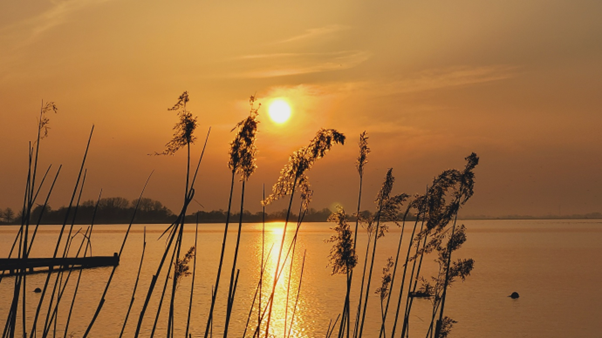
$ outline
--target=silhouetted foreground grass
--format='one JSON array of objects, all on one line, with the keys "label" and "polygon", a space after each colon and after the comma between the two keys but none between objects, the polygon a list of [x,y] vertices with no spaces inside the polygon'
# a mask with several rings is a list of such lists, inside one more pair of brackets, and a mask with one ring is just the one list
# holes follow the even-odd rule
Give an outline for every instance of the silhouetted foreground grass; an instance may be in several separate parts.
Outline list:
[{"label": "silhouetted foreground grass", "polygon": [[[276,250],[268,252],[262,239],[261,272],[242,336],[267,338],[273,336],[272,311],[278,282],[287,274],[283,338],[292,335],[302,283],[306,253],[296,251],[299,230],[304,222],[312,219],[323,221],[326,215],[335,224],[330,257],[332,272],[346,275],[345,296],[341,301],[341,313],[333,315],[327,329],[327,337],[365,337],[366,313],[371,293],[379,294],[381,312],[379,337],[407,337],[415,294],[430,298],[432,306],[431,313],[421,315],[429,323],[426,337],[446,337],[456,322],[444,313],[447,293],[454,281],[467,278],[475,265],[472,259],[451,258],[466,240],[465,226],[457,223],[459,209],[473,196],[474,172],[480,159],[473,153],[466,157],[466,165],[462,170],[446,169],[431,182],[422,194],[394,193],[393,169],[387,170],[372,212],[361,212],[363,175],[369,152],[367,132],[361,133],[359,140],[359,154],[356,166],[359,176],[357,211],[349,217],[342,208],[331,214],[325,210],[317,212],[309,207],[313,193],[308,175],[311,168],[335,146],[344,145],[346,136],[334,129],[320,129],[307,145],[292,153],[268,196],[263,198],[264,211],[253,215],[244,212],[245,188],[248,179],[255,170],[255,140],[258,127],[259,106],[255,106],[256,97],[250,97],[250,115],[235,126],[235,137],[231,143],[228,166],[232,177],[227,211],[186,215],[195,194],[195,185],[210,130],[197,162],[193,165],[190,145],[196,140],[197,119],[187,109],[188,93],[184,92],[170,111],[175,111],[178,117],[173,138],[158,155],[172,154],[182,149],[188,151],[182,209],[175,215],[158,202],[143,197],[149,177],[138,198],[131,203],[123,198],[102,198],[102,191],[96,201],[80,202],[86,176],[85,163],[94,128],[91,132],[69,205],[56,211],[50,209],[48,201],[60,172],[59,166],[43,203],[38,203],[40,189],[47,182],[50,166],[40,179],[38,169],[39,142],[47,135],[48,113],[57,110],[53,103],[42,106],[37,139],[30,147],[28,176],[23,207],[19,214],[20,228],[8,256],[27,260],[40,225],[44,221],[62,225],[52,257],[66,257],[78,246],[75,256],[87,256],[95,223],[129,223],[118,256],[122,254],[133,223],[171,222],[162,235],[165,245],[147,290],[137,290],[140,268],[129,306],[122,323],[114,323],[123,329],[130,319],[137,322],[134,337],[150,331],[150,336],[174,337],[176,330],[176,303],[185,301],[188,306],[185,338],[190,334],[191,313],[194,295],[198,225],[204,215],[212,223],[225,222],[224,235],[210,301],[203,304],[209,308],[203,337],[240,335],[229,331],[229,324],[235,302],[240,271],[237,262],[243,221],[263,222],[265,235],[265,222],[272,217],[265,212],[265,206],[278,199],[288,198],[288,208],[274,217],[285,222],[282,237]],[[67,338],[73,308],[76,303],[82,269],[76,278],[74,271],[48,271],[33,317],[27,315],[27,273],[24,268],[8,282],[14,282],[13,294],[2,337],[53,337],[62,332]],[[393,224],[402,228],[396,253],[386,261],[378,287],[372,285],[379,241]],[[107,278],[101,298],[83,336],[88,337],[97,319],[101,316],[116,266]],[[216,311],[218,290],[222,279],[222,269],[229,274],[224,310]],[[184,224],[197,221],[194,246],[183,249]],[[231,212],[236,174],[240,177],[241,196],[238,214]],[[74,243],[73,227],[78,221],[90,224],[81,243]],[[438,265],[437,274],[425,276],[422,267],[424,259],[433,259]],[[365,251],[355,247],[360,225],[368,234]],[[191,274],[190,294],[177,297],[178,287]],[[215,313],[224,313],[222,331],[214,332]],[[231,219],[238,224],[235,242],[227,238]],[[293,264],[301,267],[298,282],[291,283]],[[137,317],[129,313],[135,300],[143,304]],[[264,272],[268,259],[276,264],[270,277]],[[59,306],[63,302],[69,309],[68,316],[59,316]],[[166,318],[166,332],[157,332],[158,322]],[[351,294],[353,283],[359,283],[359,295]],[[406,225],[412,229],[409,240],[404,240]],[[358,297],[357,309],[350,307],[352,297]],[[229,267],[224,257],[228,251],[233,259]],[[360,261],[364,261],[362,271],[353,271]],[[346,221],[355,222],[354,231]],[[410,243],[403,249],[402,242]],[[144,247],[140,266],[144,258]]]}]

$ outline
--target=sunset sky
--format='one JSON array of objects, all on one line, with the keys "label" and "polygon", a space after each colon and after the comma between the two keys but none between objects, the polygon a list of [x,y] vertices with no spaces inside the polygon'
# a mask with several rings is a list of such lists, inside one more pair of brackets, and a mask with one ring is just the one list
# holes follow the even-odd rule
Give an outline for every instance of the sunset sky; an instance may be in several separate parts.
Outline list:
[{"label": "sunset sky", "polygon": [[[177,213],[182,201],[186,157],[184,150],[174,156],[147,156],[165,148],[178,117],[168,110],[185,90],[191,95],[188,108],[200,121],[192,160],[197,161],[207,129],[212,128],[191,211],[226,209],[229,188],[228,147],[234,135],[230,130],[249,113],[248,97],[255,94],[260,102],[257,170],[248,183],[246,209],[259,212],[262,183],[270,190],[291,152],[307,144],[319,128],[334,128],[348,136],[344,146],[337,146],[308,173],[315,191],[312,207],[319,209],[341,204],[351,212],[357,200],[357,173],[354,166],[359,134],[366,129],[372,151],[366,169],[363,209],[373,208],[372,202],[389,167],[396,178],[394,193],[421,193],[437,174],[448,168],[462,168],[466,156],[475,151],[480,157],[475,194],[460,214],[497,216],[514,214],[549,215],[602,212],[602,2],[598,0],[464,1],[250,1],[31,0],[0,2],[0,208],[20,209],[26,176],[28,141],[34,141],[41,100],[55,102],[60,112],[51,115],[49,136],[41,142],[41,168],[53,163],[52,174],[61,163],[64,167],[49,205],[55,208],[68,203],[90,130],[95,125],[88,161],[84,199],[95,199],[102,188],[104,197],[136,198],[150,172],[155,171],[144,196],[157,199]],[[268,119],[268,105],[279,97],[291,105],[291,118],[280,125]],[[283,209],[278,203],[267,211]]]}]

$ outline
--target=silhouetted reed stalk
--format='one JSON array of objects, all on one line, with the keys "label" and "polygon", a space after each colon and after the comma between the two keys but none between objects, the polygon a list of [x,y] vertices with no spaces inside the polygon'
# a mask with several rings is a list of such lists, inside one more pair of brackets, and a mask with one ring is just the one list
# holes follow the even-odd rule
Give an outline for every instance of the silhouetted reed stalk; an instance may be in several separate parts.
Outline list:
[{"label": "silhouetted reed stalk", "polygon": [[[391,332],[391,337],[395,336],[396,329],[403,296],[404,287],[406,279],[406,275],[412,247],[411,243],[413,242],[415,233],[420,219],[420,213],[418,213],[410,237],[407,251],[405,261],[403,265],[404,269],[401,278],[401,284],[399,289],[399,293],[396,310],[395,317],[393,325]],[[411,208],[415,208],[417,204],[416,203],[417,197],[408,207],[408,211]],[[405,223],[405,218],[407,214],[407,210],[404,216],[404,225]]]},{"label": "silhouetted reed stalk", "polygon": [[[67,338],[68,330],[76,298],[81,280],[81,276],[83,271],[83,269],[78,270],[78,275],[73,294],[72,300],[70,306],[69,311],[65,325],[64,332],[64,338]],[[89,247],[91,251],[91,246],[90,239],[88,236],[86,246],[83,257],[87,257],[87,254]],[[89,228],[83,236],[87,237],[89,232],[91,235],[91,228]]]},{"label": "silhouetted reed stalk", "polygon": [[[57,273],[57,278],[55,282],[48,309],[45,322],[43,337],[45,337],[49,334],[51,326],[54,325],[54,330],[56,331],[58,316],[59,306],[62,299],[72,273],[72,269],[68,269],[66,278],[65,275],[65,269],[60,269]],[[74,237],[76,235],[71,235],[73,231],[75,220],[81,199],[81,197],[85,183],[87,174],[87,170],[85,170],[73,214],[73,216],[69,230],[62,258],[67,258]],[[55,292],[56,290],[56,304],[54,304],[54,311],[52,309]],[[76,258],[78,256],[83,244],[83,240],[76,254]],[[52,335],[56,335],[54,331]]]},{"label": "silhouetted reed stalk", "polygon": [[135,300],[135,296],[140,276],[142,266],[144,258],[146,246],[146,227],[144,227],[143,239],[143,243],[141,256],[139,266],[137,273],[136,278],[132,292],[132,294],[128,308],[128,309],[125,316],[124,321],[119,337],[120,338],[122,337],[128,320],[131,309]]},{"label": "silhouetted reed stalk", "polygon": [[185,334],[185,338],[188,337],[190,325],[190,321],[192,309],[193,296],[194,292],[194,288],[196,273],[197,258],[198,246],[197,247],[198,239],[198,233],[199,215],[197,212],[196,216],[195,237],[194,247],[196,251],[194,256],[193,267],[191,282],[191,287],[189,305],[188,309],[186,329]]},{"label": "silhouetted reed stalk", "polygon": [[381,217],[383,210],[391,192],[393,186],[394,178],[392,175],[392,169],[389,169],[386,175],[385,180],[375,202],[376,202],[378,210],[376,215],[374,233],[372,247],[371,259],[367,282],[366,286],[366,290],[363,307],[360,324],[359,326],[358,337],[362,336],[366,313],[368,303],[368,299],[370,287],[373,268],[377,245],[378,238],[384,236],[384,232],[380,225]]},{"label": "silhouetted reed stalk", "polygon": [[[50,166],[44,175],[42,180],[36,190],[36,183],[39,154],[40,141],[47,136],[49,120],[46,114],[52,111],[56,113],[57,109],[53,102],[45,103],[42,101],[39,118],[35,146],[35,151],[30,142],[28,148],[28,170],[25,187],[21,217],[21,225],[17,234],[15,240],[8,256],[10,258],[17,243],[17,259],[28,259],[30,241],[28,244],[30,219],[31,213],[39,192],[50,169]],[[18,269],[14,282],[13,297],[3,332],[3,337],[14,337],[16,328],[16,322],[19,300],[21,300],[22,308],[22,335],[27,336],[26,295],[26,269]],[[51,188],[48,194],[51,194],[52,190]]]},{"label": "silhouetted reed stalk", "polygon": [[[64,278],[65,269],[60,269],[55,276],[57,276],[51,296],[46,317],[43,337],[47,336],[51,327],[54,324],[56,330],[58,311],[59,307],[64,291],[66,288],[72,272],[71,268],[67,272],[67,276]],[[77,200],[75,204],[74,210],[65,245],[62,257],[64,258],[68,257],[68,255],[72,240],[72,236],[74,225],[81,199],[87,175],[87,168],[84,173]],[[57,295],[56,302],[54,306],[54,311],[52,310],[55,293]],[[63,286],[63,278],[65,283]]]},{"label": "silhouetted reed stalk", "polygon": [[[298,303],[300,293],[301,289],[305,263],[306,253],[306,249],[304,252],[301,268],[298,286],[297,292],[294,305],[293,306],[293,311],[291,319],[291,323],[289,328],[288,335],[285,335],[285,338],[291,336],[291,333],[294,321]],[[292,261],[291,264],[292,266]]]},{"label": "silhouetted reed stalk", "polygon": [[[345,136],[335,130],[331,129],[326,130],[321,129],[307,147],[302,148],[291,155],[288,162],[282,170],[277,183],[273,186],[272,193],[266,200],[262,201],[263,204],[268,204],[277,199],[290,194],[289,206],[288,206],[283,233],[278,255],[275,271],[279,271],[282,255],[282,251],[285,243],[287,228],[295,190],[298,184],[302,182],[307,185],[308,179],[305,172],[311,168],[317,159],[322,158],[329,149],[335,144],[339,143],[344,144]],[[272,300],[269,305],[265,337],[267,338],[269,334],[269,328],[271,317],[273,302]],[[275,276],[271,292],[271,298],[275,292],[278,280]]]},{"label": "silhouetted reed stalk", "polygon": [[[187,208],[194,196],[194,187],[200,166],[203,158],[211,128],[209,128],[195,172],[190,179],[190,145],[195,139],[193,133],[197,124],[196,119],[190,112],[186,110],[186,103],[189,101],[187,92],[185,92],[179,97],[178,101],[174,107],[168,110],[179,110],[178,115],[180,120],[174,128],[175,132],[172,140],[166,144],[166,150],[161,153],[155,153],[155,155],[169,155],[173,154],[182,147],[187,146],[188,150],[188,154],[186,176],[186,192],[182,208],[176,219],[164,232],[161,236],[168,234],[166,242],[167,242],[156,273],[152,277],[138,320],[134,337],[139,336],[143,320],[159,276],[175,241],[180,231],[180,227],[183,227]],[[161,300],[165,295],[165,290],[161,294]],[[168,277],[172,265],[171,263],[167,275]],[[169,261],[172,263],[175,261],[173,258]],[[175,297],[174,292],[171,297]],[[159,307],[157,312],[161,312]],[[170,322],[173,318],[168,319]]]},{"label": "silhouetted reed stalk", "polygon": [[355,254],[354,245],[350,228],[346,221],[346,215],[344,210],[341,206],[337,206],[337,211],[329,216],[328,221],[336,224],[335,230],[337,235],[333,235],[326,241],[334,244],[330,251],[329,258],[332,269],[332,274],[346,274],[346,291],[344,307],[341,318],[341,322],[339,330],[339,337],[343,336],[345,329],[345,322],[348,316],[350,287],[350,278],[351,270],[357,265],[357,255]]},{"label": "silhouetted reed stalk", "polygon": [[[368,225],[366,228],[368,235],[366,246],[366,250],[364,256],[364,261],[363,266],[362,277],[360,285],[360,292],[359,296],[357,309],[355,322],[354,326],[353,337],[358,337],[359,327],[361,316],[361,311],[363,303],[363,295],[365,282],[366,270],[367,270],[370,245],[372,242],[372,237],[374,234],[374,228],[372,224],[372,220],[368,220]],[[358,213],[358,220],[360,216]]]},{"label": "silhouetted reed stalk", "polygon": [[[291,255],[291,259],[289,267],[289,271],[287,283],[287,288],[285,305],[284,332],[286,338],[287,328],[288,313],[289,303],[290,289],[292,277],[292,273],[294,264],[295,253],[299,229],[306,211],[309,205],[311,198],[312,192],[306,184],[302,190],[301,196],[302,200],[299,210],[299,215],[297,225],[294,236],[292,240],[292,244],[288,247]],[[282,270],[285,266],[288,258],[288,252],[284,260]],[[291,324],[292,327],[292,321]]]},{"label": "silhouetted reed stalk", "polygon": [[[68,207],[65,215],[63,224],[59,232],[59,236],[56,243],[52,258],[56,258],[61,242],[65,227],[66,227],[73,204],[82,175],[84,168],[88,152],[94,129],[94,126],[92,126],[80,168]],[[30,331],[30,337],[34,337],[36,335],[36,331],[37,323],[42,305],[45,298],[46,292],[48,288],[53,269],[53,267],[50,267],[45,280],[40,297],[33,320],[32,327]]]},{"label": "silhouetted reed stalk", "polygon": [[[241,336],[245,337],[253,311],[255,304],[256,298],[258,301],[258,311],[257,309],[258,317],[258,323],[261,323],[261,308],[262,310],[261,303],[261,286],[263,282],[263,275],[267,266],[267,263],[273,249],[273,244],[265,259],[262,258],[261,264],[260,277],[257,284],[255,292],[249,312],[243,333]],[[254,337],[256,336],[258,331],[255,331]]]},{"label": "silhouetted reed stalk", "polygon": [[[356,164],[356,169],[358,170],[359,178],[358,198],[353,243],[353,254],[355,255],[356,250],[357,236],[359,224],[359,218],[361,203],[364,167],[367,162],[367,156],[370,152],[370,148],[368,146],[368,137],[366,131],[365,131],[360,134],[358,143],[359,147],[359,155]],[[347,272],[346,293],[338,337],[341,338],[345,337],[349,338],[350,328],[350,291],[352,286],[353,274],[353,266]],[[357,263],[357,254],[356,256],[356,265]]]},{"label": "silhouetted reed stalk", "polygon": [[[386,336],[385,327],[386,320],[390,303],[392,292],[394,285],[400,253],[402,244],[405,227],[406,218],[411,208],[411,204],[409,204],[406,209],[402,218],[402,224],[395,258],[394,262],[393,271],[391,274],[391,277],[389,289],[392,290],[387,293],[386,298],[387,298],[386,305],[383,312],[381,327],[379,337]],[[405,267],[404,272],[402,276],[402,284],[405,277]],[[382,306],[382,300],[381,303]],[[393,337],[393,335],[390,336]]]},{"label": "silhouetted reed stalk", "polygon": [[[172,268],[174,265],[173,263],[175,259],[176,255],[176,251],[174,249],[171,253],[170,265],[169,263],[166,276],[161,295],[157,309],[157,312],[155,313],[155,317],[151,331],[150,336],[151,338],[154,337],[155,331],[158,324],[163,302],[165,298],[166,291],[169,284],[169,277],[171,273]],[[169,334],[169,329],[168,332]]]},{"label": "silhouetted reed stalk", "polygon": [[332,319],[330,320],[329,325],[327,329],[326,338],[330,338],[331,337],[333,333],[337,323],[340,317],[340,314],[338,314],[336,319],[335,319],[334,323],[332,323]]},{"label": "silhouetted reed stalk", "polygon": [[252,95],[249,100],[250,108],[250,112],[248,117],[237,124],[232,131],[237,130],[236,138],[230,143],[230,158],[228,166],[232,171],[238,173],[241,177],[241,200],[240,207],[239,222],[232,266],[228,293],[226,317],[224,328],[224,338],[227,337],[234,300],[234,277],[236,269],[242,229],[242,225],[244,210],[244,199],[246,182],[256,169],[255,159],[257,150],[255,145],[258,123],[257,116],[261,103],[256,109],[254,105],[256,98]]},{"label": "silhouetted reed stalk", "polygon": [[[106,300],[106,296],[118,265],[114,265],[107,281],[99,303],[93,316],[83,336],[84,338],[88,336]],[[151,172],[146,181],[142,189],[133,212],[131,219],[123,239],[120,249],[118,253],[118,257],[122,258],[122,253],[128,238],[131,228],[136,216],[138,210],[145,190],[152,176],[153,172]]]},{"label": "silhouetted reed stalk", "polygon": [[[299,230],[306,212],[307,210],[302,207],[303,212],[300,212],[298,217],[297,224],[293,237],[282,262],[280,269],[274,272],[274,278],[278,281],[285,269],[289,256],[293,259],[292,252],[295,248]],[[260,307],[260,313],[256,329],[254,333],[253,337],[259,336],[260,332],[261,324],[269,308],[269,305],[274,301],[275,293],[270,293],[265,307],[262,312]],[[310,196],[306,193],[301,195],[304,201],[308,201],[308,196]],[[285,311],[287,311],[287,307],[285,307]],[[271,248],[270,251],[271,254]],[[288,294],[288,288],[287,291]]]}]

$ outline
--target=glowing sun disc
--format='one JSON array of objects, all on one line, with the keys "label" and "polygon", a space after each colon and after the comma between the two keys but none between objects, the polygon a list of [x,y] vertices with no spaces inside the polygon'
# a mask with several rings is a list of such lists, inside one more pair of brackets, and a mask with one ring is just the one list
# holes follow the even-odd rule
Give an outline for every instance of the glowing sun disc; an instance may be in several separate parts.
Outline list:
[{"label": "glowing sun disc", "polygon": [[291,113],[291,109],[287,102],[283,100],[276,100],[271,103],[268,113],[271,119],[276,123],[281,124],[287,121],[290,117]]}]

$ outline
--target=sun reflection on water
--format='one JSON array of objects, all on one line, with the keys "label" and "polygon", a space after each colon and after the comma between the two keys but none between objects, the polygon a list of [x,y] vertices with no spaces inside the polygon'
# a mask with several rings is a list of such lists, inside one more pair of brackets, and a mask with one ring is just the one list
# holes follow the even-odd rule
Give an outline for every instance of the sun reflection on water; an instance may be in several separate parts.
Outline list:
[{"label": "sun reflection on water", "polygon": [[[294,234],[294,228],[289,223],[279,268],[280,276],[276,285],[269,330],[269,337],[300,337],[302,333],[298,328],[303,326],[304,319],[303,312],[306,302],[303,296],[303,290],[299,288],[303,254],[298,246],[294,251],[294,257],[291,244]],[[261,275],[261,266],[265,265],[261,290],[261,297],[258,296],[254,309],[253,324],[249,326],[257,328],[258,316],[257,309],[261,305],[261,313],[264,314],[259,337],[265,337],[265,326],[269,305],[268,301],[272,291],[276,267],[278,263],[278,254],[280,250],[284,228],[284,222],[266,223],[265,239],[263,250],[263,264],[262,261],[262,239],[259,235],[255,245],[255,255],[258,261],[256,274]],[[292,269],[291,268],[291,256],[293,256]]]}]

